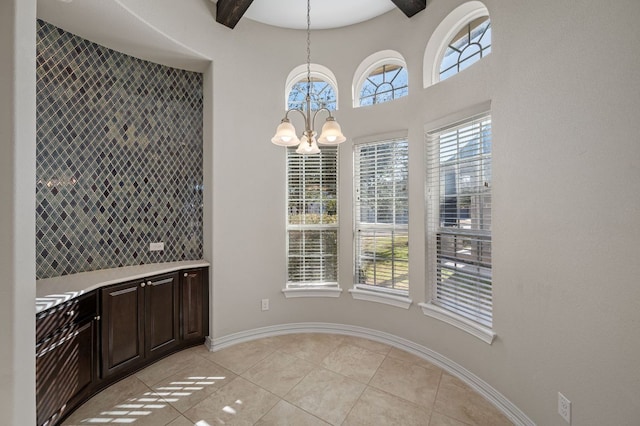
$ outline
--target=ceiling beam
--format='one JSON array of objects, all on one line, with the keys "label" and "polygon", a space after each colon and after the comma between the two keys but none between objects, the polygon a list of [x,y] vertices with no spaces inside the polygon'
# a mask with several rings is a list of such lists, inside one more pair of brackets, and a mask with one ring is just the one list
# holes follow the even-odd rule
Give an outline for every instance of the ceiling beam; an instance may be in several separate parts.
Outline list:
[{"label": "ceiling beam", "polygon": [[393,3],[409,18],[426,8],[426,0],[392,0]]},{"label": "ceiling beam", "polygon": [[218,0],[216,6],[216,21],[221,24],[233,29],[242,17],[251,4],[253,0]]}]

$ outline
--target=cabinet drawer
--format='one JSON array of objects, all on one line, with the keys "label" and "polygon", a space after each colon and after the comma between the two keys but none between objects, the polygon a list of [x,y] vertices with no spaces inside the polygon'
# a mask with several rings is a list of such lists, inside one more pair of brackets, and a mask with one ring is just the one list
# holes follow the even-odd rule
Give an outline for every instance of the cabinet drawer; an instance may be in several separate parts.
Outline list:
[{"label": "cabinet drawer", "polygon": [[97,299],[96,292],[92,291],[69,301],[49,309],[40,313],[36,316],[36,342],[40,342],[49,335],[54,334],[58,330],[67,327],[72,324],[81,322],[88,318],[97,316]]}]

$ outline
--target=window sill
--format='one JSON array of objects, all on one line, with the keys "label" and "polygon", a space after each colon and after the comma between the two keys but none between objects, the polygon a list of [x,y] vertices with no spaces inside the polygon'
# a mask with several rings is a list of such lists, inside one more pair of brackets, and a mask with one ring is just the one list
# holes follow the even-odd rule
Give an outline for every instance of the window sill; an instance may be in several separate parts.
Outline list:
[{"label": "window sill", "polygon": [[331,297],[336,298],[340,296],[343,290],[339,287],[313,287],[305,288],[302,287],[298,288],[287,288],[281,289],[286,298],[314,297]]},{"label": "window sill", "polygon": [[431,303],[419,303],[424,315],[432,317],[442,321],[460,329],[468,333],[490,345],[491,345],[497,334],[489,328],[476,323],[461,316],[451,312]]},{"label": "window sill", "polygon": [[412,305],[412,300],[407,297],[389,294],[382,292],[377,292],[355,288],[349,290],[353,298],[353,299],[381,303],[405,309],[407,309]]}]

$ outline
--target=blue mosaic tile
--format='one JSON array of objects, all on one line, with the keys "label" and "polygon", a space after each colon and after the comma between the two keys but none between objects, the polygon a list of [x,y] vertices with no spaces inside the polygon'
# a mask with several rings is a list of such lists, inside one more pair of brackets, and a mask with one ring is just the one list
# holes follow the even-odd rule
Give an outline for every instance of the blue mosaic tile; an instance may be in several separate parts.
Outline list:
[{"label": "blue mosaic tile", "polygon": [[[36,223],[37,279],[114,267],[202,258],[202,190],[203,186],[202,119],[202,75],[147,62],[106,48],[71,34],[43,21],[37,20],[37,84]],[[149,252],[149,242],[164,241],[164,252]]]}]

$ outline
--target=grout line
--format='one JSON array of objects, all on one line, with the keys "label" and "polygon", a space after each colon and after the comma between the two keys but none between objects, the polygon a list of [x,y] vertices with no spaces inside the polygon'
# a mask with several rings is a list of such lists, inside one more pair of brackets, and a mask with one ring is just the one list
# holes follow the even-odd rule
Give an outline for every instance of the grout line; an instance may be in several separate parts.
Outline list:
[{"label": "grout line", "polygon": [[345,417],[341,423],[341,425],[345,423],[347,419],[355,407],[361,399],[362,396],[368,387],[368,385],[365,385],[365,386],[358,396],[358,397],[347,413]]},{"label": "grout line", "polygon": [[369,386],[371,382],[376,375],[380,369],[380,368],[386,360],[388,356],[388,353],[386,356],[385,354],[383,359],[377,367],[373,374],[369,379],[367,383],[367,386]]},{"label": "grout line", "polygon": [[435,405],[437,400],[438,394],[440,390],[440,386],[442,382],[442,377],[443,373],[441,370],[440,375],[440,377],[438,381],[438,385],[436,391],[433,402],[432,409],[430,410],[429,421],[428,425],[430,425],[433,414],[435,411]]}]

